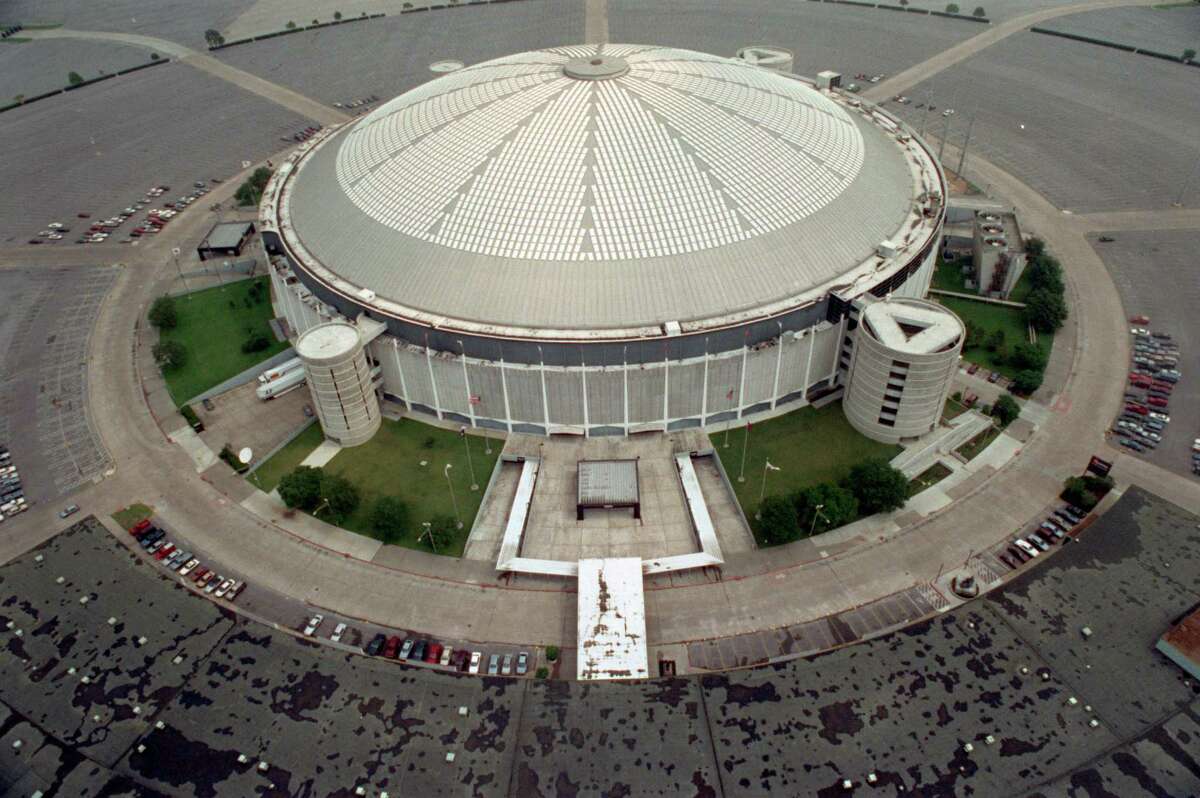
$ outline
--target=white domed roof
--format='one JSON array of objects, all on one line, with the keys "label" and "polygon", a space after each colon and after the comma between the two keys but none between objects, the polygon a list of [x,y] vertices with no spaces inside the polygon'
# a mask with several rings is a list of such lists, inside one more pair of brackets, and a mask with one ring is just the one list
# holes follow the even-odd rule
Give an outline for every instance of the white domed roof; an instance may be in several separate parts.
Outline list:
[{"label": "white domed roof", "polygon": [[670,48],[607,44],[557,48],[507,56],[447,74],[393,100],[323,142],[303,160],[285,192],[290,239],[338,279],[423,315],[501,327],[609,330],[742,314],[829,282],[871,259],[876,243],[899,235],[912,216],[921,181],[891,131],[804,83],[734,59]]}]

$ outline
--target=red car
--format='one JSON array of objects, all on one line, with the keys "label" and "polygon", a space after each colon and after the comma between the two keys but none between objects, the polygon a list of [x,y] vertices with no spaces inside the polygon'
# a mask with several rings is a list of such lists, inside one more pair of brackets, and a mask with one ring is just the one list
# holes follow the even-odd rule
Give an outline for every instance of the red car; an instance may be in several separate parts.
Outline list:
[{"label": "red car", "polygon": [[1125,404],[1125,411],[1143,415],[1148,415],[1149,409],[1141,405],[1129,404]]},{"label": "red car", "polygon": [[397,658],[400,645],[401,645],[401,638],[398,636],[391,636],[387,641],[382,652],[385,657],[393,659]]},{"label": "red car", "polygon": [[1167,400],[1156,396],[1151,396],[1146,399],[1147,403],[1155,407],[1166,408],[1170,405]]},{"label": "red car", "polygon": [[1150,381],[1150,376],[1136,372],[1131,372],[1129,375],[1129,381],[1132,383],[1137,383],[1143,381]]},{"label": "red car", "polygon": [[148,531],[151,527],[151,523],[149,519],[144,519],[133,526],[130,530],[130,534],[135,537],[139,537]]},{"label": "red car", "polygon": [[204,567],[200,567],[190,574],[190,578],[196,583],[200,583],[200,580],[210,573],[210,569]]},{"label": "red car", "polygon": [[168,543],[156,552],[154,556],[156,560],[163,560],[176,549],[173,543]]},{"label": "red car", "polygon": [[967,368],[967,374],[975,374],[979,368],[978,364],[972,363]]},{"label": "red car", "polygon": [[1155,380],[1151,382],[1149,387],[1169,393],[1173,392],[1174,385],[1168,382]]},{"label": "red car", "polygon": [[1150,320],[1147,316],[1143,315],[1136,315],[1129,318],[1130,323],[1135,324],[1141,325],[1148,324]]},{"label": "red car", "polygon": [[434,664],[439,663],[444,648],[442,644],[434,642],[427,647],[424,662]]}]

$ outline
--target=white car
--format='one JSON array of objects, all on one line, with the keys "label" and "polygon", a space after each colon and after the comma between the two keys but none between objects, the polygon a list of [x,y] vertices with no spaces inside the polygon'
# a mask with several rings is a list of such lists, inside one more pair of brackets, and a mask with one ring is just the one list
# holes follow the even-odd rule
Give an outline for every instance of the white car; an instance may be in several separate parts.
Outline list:
[{"label": "white car", "polygon": [[224,579],[217,588],[214,595],[218,598],[223,598],[232,586],[234,584],[234,580],[230,579]]},{"label": "white car", "polygon": [[338,623],[330,637],[331,642],[340,642],[347,628],[347,623]]},{"label": "white car", "polygon": [[191,558],[179,569],[178,574],[185,576],[195,569],[199,565],[200,561],[196,558]]},{"label": "white car", "polygon": [[1039,550],[1026,540],[1018,538],[1013,543],[1023,552],[1032,558],[1032,557],[1036,557],[1040,554]]},{"label": "white car", "polygon": [[471,674],[478,674],[480,670],[482,653],[477,651],[471,653],[468,671]]},{"label": "white car", "polygon": [[1136,335],[1149,335],[1149,330],[1142,328],[1138,327],[1134,327],[1130,329],[1130,333]]},{"label": "white car", "polygon": [[1149,417],[1166,423],[1170,421],[1170,416],[1166,414],[1161,413],[1154,411],[1150,411],[1147,415]]},{"label": "white car", "polygon": [[304,634],[307,636],[313,636],[324,620],[323,615],[319,614],[315,614],[308,622],[304,630]]},{"label": "white car", "polygon": [[439,663],[443,667],[449,667],[454,649],[452,647],[446,646],[443,650]]}]

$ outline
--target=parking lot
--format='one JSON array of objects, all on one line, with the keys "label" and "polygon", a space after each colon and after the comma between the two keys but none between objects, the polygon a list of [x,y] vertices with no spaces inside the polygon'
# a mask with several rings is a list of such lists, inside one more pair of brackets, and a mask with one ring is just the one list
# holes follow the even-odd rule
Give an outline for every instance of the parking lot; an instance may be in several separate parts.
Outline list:
[{"label": "parking lot", "polygon": [[[916,107],[932,98],[938,109],[927,118],[928,133],[940,137],[945,127],[950,145],[962,144],[971,114],[976,116],[969,148],[1035,189],[1057,206],[1073,213],[1113,210],[1170,208],[1184,190],[1184,204],[1200,202],[1200,181],[1186,182],[1200,156],[1200,147],[1188,118],[1178,110],[1195,105],[1196,68],[1024,31],[907,91],[911,104],[884,103],[920,130],[926,110]],[[947,156],[947,167],[955,169],[958,159]],[[949,107],[957,112],[948,119],[940,114]],[[1153,168],[1148,168],[1148,154],[1152,154]]]},{"label": "parking lot", "polygon": [[584,30],[583,3],[560,4],[554,0],[524,0],[516,2],[395,16],[298,33],[248,45],[233,47],[213,54],[222,61],[331,105],[376,95],[384,102],[403,92],[439,76],[429,66],[439,60],[456,59],[468,65],[517,52],[579,42]]},{"label": "parking lot", "polygon": [[[827,654],[752,670],[631,684],[473,678],[366,658],[239,620],[169,582],[160,569],[143,564],[90,518],[0,569],[0,630],[11,656],[0,661],[0,701],[92,760],[150,788],[195,795],[330,794],[362,787],[395,795],[551,795],[564,785],[589,784],[616,794],[809,795],[870,785],[928,795],[1066,794],[1071,784],[1099,784],[1119,796],[1187,794],[1200,776],[1176,755],[1199,730],[1200,688],[1152,648],[1172,619],[1200,600],[1200,519],[1133,488],[1075,543],[988,597],[905,630]],[[32,750],[10,748],[5,773],[24,773],[29,785],[48,790],[54,771],[32,771]]]},{"label": "parking lot", "polygon": [[142,48],[106,42],[81,40],[41,40],[0,47],[0,104],[6,105],[18,95],[30,97],[67,86],[69,72],[75,72],[87,80],[145,63],[150,59],[149,52]]},{"label": "parking lot", "polygon": [[[170,185],[180,194],[196,180],[225,179],[243,169],[242,162],[262,159],[281,148],[280,138],[312,124],[293,113],[188,66],[173,63],[114,79],[0,115],[0,138],[8,143],[5,159],[0,160],[0,183],[9,189],[0,195],[0,242],[23,243],[55,221],[66,224],[75,233],[82,229],[77,213],[89,213],[93,219],[109,218],[141,197],[153,186]],[[65,245],[75,240],[75,235],[45,246]],[[203,202],[186,213],[207,212]],[[106,246],[118,252],[114,238]]]},{"label": "parking lot", "polygon": [[1120,294],[1127,316],[1144,315],[1150,319],[1145,327],[1170,334],[1180,350],[1178,370],[1183,374],[1171,395],[1169,413],[1171,420],[1157,449],[1135,455],[1175,472],[1191,475],[1190,456],[1193,440],[1200,436],[1200,333],[1195,322],[1195,309],[1200,306],[1200,282],[1195,278],[1196,254],[1200,249],[1200,231],[1123,231],[1110,234],[1111,242],[1098,242],[1098,234],[1088,236],[1111,274]]},{"label": "parking lot", "polygon": [[209,28],[223,29],[245,9],[252,5],[251,0],[208,0],[201,4],[183,0],[159,0],[153,3],[145,3],[138,0],[116,0],[99,4],[87,0],[5,0],[4,19],[29,23],[59,23],[78,30],[117,31],[162,37],[195,47],[203,47],[204,31]]},{"label": "parking lot", "polygon": [[20,469],[26,497],[30,504],[53,500],[98,477],[110,464],[87,408],[87,349],[90,334],[102,302],[118,273],[113,266],[68,268],[29,268],[0,270],[0,292],[11,312],[0,314],[0,348],[4,353],[0,401],[5,409],[0,415],[0,441],[6,441]]}]

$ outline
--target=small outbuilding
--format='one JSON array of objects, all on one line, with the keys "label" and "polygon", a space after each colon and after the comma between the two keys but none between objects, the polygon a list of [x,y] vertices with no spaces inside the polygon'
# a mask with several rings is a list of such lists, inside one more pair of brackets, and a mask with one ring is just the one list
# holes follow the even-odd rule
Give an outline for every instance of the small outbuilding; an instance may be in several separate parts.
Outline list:
[{"label": "small outbuilding", "polygon": [[197,247],[197,252],[201,260],[217,257],[239,256],[246,244],[256,231],[253,222],[225,222],[216,224]]},{"label": "small outbuilding", "polygon": [[582,460],[577,463],[578,488],[577,495],[577,520],[583,520],[585,509],[633,508],[634,519],[640,519],[640,493],[637,459],[615,460]]}]

